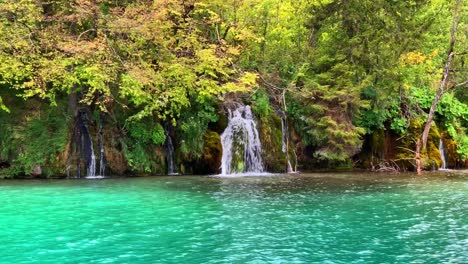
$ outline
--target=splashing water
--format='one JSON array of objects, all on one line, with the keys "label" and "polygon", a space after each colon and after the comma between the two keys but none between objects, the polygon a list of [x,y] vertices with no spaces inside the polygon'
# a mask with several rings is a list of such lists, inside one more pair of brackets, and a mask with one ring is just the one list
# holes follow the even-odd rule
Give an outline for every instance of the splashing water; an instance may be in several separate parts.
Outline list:
[{"label": "splashing water", "polygon": [[223,151],[221,165],[221,175],[227,175],[235,173],[263,173],[262,152],[261,143],[256,125],[250,106],[241,106],[233,111],[229,110],[228,125],[221,136],[221,140]]}]

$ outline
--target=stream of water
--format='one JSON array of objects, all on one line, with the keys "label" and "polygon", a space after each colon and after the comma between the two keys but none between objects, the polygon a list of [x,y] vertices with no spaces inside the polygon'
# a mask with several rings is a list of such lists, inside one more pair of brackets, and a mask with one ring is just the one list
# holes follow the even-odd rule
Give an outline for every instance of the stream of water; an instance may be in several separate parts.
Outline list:
[{"label": "stream of water", "polygon": [[48,180],[0,181],[0,263],[398,263],[468,263],[468,174],[454,171],[440,173],[428,173],[421,177],[402,174],[395,175],[375,174],[307,174],[230,178],[191,176],[105,179],[101,180]]},{"label": "stream of water", "polygon": [[166,140],[165,144],[166,148],[166,154],[167,174],[170,175],[176,175],[177,173],[174,160],[175,160],[175,152],[171,137],[169,132],[167,128],[165,128]]},{"label": "stream of water", "polygon": [[240,106],[233,111],[229,110],[228,120],[228,124],[221,136],[222,149],[223,149],[221,164],[221,175],[239,174],[246,173],[254,174],[263,173],[262,148],[258,130],[250,106]]},{"label": "stream of water", "polygon": [[445,150],[444,146],[443,141],[444,140],[440,139],[439,150],[441,158],[442,164],[441,163],[441,168],[439,168],[443,170],[447,169],[446,162],[445,154]]}]

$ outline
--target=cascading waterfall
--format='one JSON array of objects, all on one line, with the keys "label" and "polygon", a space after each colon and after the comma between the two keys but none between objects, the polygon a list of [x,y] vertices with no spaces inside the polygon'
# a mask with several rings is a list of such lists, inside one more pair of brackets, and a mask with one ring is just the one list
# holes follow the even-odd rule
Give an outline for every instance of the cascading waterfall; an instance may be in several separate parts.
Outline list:
[{"label": "cascading waterfall", "polygon": [[282,129],[282,150],[285,155],[287,162],[287,172],[290,173],[294,173],[295,171],[292,167],[290,160],[289,153],[289,143],[288,141],[289,137],[289,133],[288,126],[285,113],[281,112],[280,113]]},{"label": "cascading waterfall", "polygon": [[445,150],[444,146],[443,141],[444,140],[440,139],[439,148],[442,164],[440,169],[444,170],[446,169],[446,165]]},{"label": "cascading waterfall", "polygon": [[176,175],[177,173],[174,163],[175,158],[173,157],[175,156],[174,152],[174,148],[171,137],[167,128],[168,127],[165,127],[166,139],[166,155],[167,169],[168,175]]},{"label": "cascading waterfall", "polygon": [[228,124],[221,136],[222,150],[221,175],[227,175],[237,173],[263,173],[262,150],[259,135],[253,115],[250,106],[246,106],[241,106],[234,110],[235,111],[228,110]]}]

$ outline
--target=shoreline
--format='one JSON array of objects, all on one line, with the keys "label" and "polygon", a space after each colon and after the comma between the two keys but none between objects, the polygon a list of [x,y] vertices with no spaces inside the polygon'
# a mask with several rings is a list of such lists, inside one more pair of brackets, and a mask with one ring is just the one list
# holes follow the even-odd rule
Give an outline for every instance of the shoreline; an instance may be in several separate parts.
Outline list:
[{"label": "shoreline", "polygon": [[0,181],[32,181],[39,180],[37,181],[56,180],[90,180],[88,181],[97,180],[120,179],[153,178],[169,178],[192,177],[208,177],[228,179],[231,178],[266,178],[280,176],[296,176],[319,175],[344,175],[349,174],[349,176],[354,176],[358,175],[367,176],[385,177],[394,176],[422,178],[428,176],[446,177],[452,174],[463,175],[468,175],[468,169],[449,169],[433,171],[426,171],[421,175],[417,176],[416,172],[405,171],[407,172],[376,172],[365,170],[325,170],[303,171],[292,173],[264,173],[260,175],[245,173],[241,174],[225,175],[216,174],[212,175],[208,174],[204,175],[192,174],[186,174],[170,175],[166,174],[146,175],[114,175],[94,177],[71,178],[54,176],[50,177],[10,177],[0,178]]}]

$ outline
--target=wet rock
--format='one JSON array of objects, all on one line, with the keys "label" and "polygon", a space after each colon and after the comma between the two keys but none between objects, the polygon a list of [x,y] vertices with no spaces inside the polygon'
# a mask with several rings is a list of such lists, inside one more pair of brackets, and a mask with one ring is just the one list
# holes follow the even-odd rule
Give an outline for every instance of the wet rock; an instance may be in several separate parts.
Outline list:
[{"label": "wet rock", "polygon": [[194,164],[194,172],[197,174],[218,174],[220,169],[222,156],[222,148],[220,134],[216,132],[212,131],[208,131],[204,136],[204,144],[202,158]]}]

